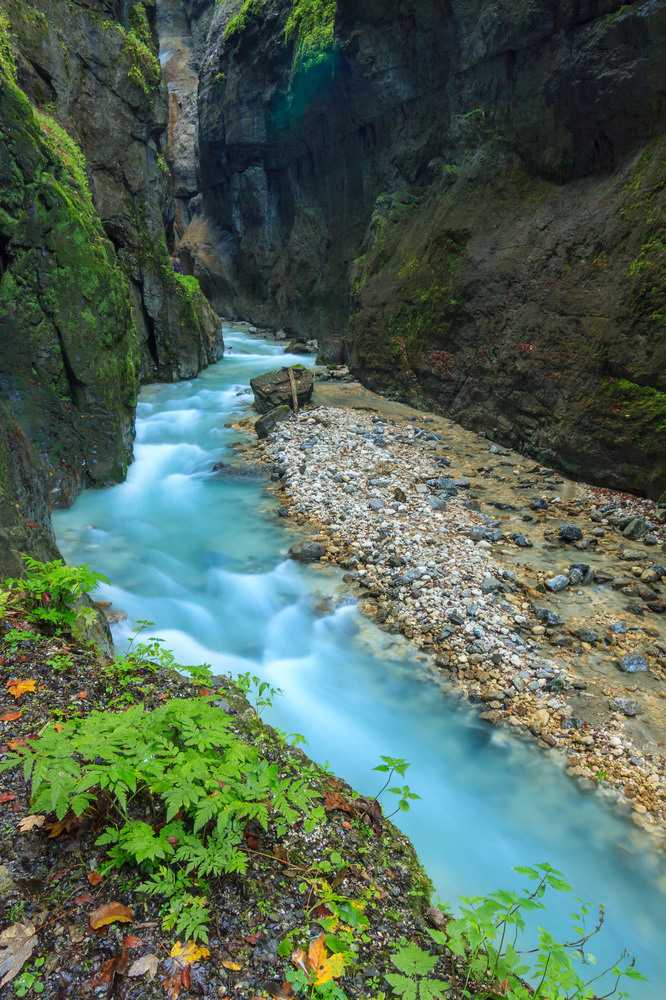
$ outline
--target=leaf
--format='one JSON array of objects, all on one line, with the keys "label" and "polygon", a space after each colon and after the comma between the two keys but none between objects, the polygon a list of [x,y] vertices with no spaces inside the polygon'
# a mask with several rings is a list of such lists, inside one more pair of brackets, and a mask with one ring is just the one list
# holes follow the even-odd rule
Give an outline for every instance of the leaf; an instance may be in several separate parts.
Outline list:
[{"label": "leaf", "polygon": [[0,804],[10,802],[16,800],[16,796],[15,793],[9,791],[0,793]]},{"label": "leaf", "polygon": [[129,969],[127,973],[127,977],[138,977],[147,974],[151,981],[156,975],[159,963],[158,955],[150,954],[136,960]]},{"label": "leaf", "polygon": [[103,926],[116,922],[131,922],[134,918],[131,910],[119,902],[114,901],[98,908],[90,914],[90,925],[92,929],[97,929]]},{"label": "leaf", "polygon": [[129,950],[137,948],[142,947],[144,942],[139,938],[133,935],[129,935],[124,938],[123,943],[123,949]]},{"label": "leaf", "polygon": [[13,980],[31,956],[37,942],[35,926],[28,920],[23,923],[15,923],[0,933],[0,975],[4,975],[0,983],[1,988]]},{"label": "leaf", "polygon": [[90,904],[94,901],[92,897],[88,890],[86,890],[81,894],[74,898],[74,902],[77,906],[81,906]]},{"label": "leaf", "polygon": [[35,692],[36,680],[20,680],[16,679],[7,683],[7,688],[10,694],[17,700],[23,693]]},{"label": "leaf", "polygon": [[33,829],[42,827],[46,818],[44,814],[32,814],[24,817],[19,821],[18,825],[20,832],[27,832]]},{"label": "leaf", "polygon": [[89,882],[92,886],[96,886],[101,882],[103,878],[101,874],[95,871],[91,871],[87,877]]},{"label": "leaf", "polygon": [[15,721],[21,717],[22,711],[19,710],[18,712],[6,714],[0,717],[0,721],[5,722]]},{"label": "leaf", "polygon": [[222,961],[220,964],[226,969],[230,971],[241,971],[243,968],[243,964],[229,961]]},{"label": "leaf", "polygon": [[325,941],[325,935],[323,934],[310,945],[307,957],[303,950],[299,949],[292,954],[291,958],[292,964],[304,971],[309,976],[314,974],[314,984],[320,985],[341,976],[344,968],[344,957],[341,953],[328,956]]},{"label": "leaf", "polygon": [[325,809],[329,811],[338,810],[349,814],[353,816],[357,814],[352,805],[342,798],[340,794],[336,792],[327,792],[324,796],[324,803]]},{"label": "leaf", "polygon": [[170,953],[170,957],[175,958],[181,966],[191,965],[210,956],[210,951],[204,946],[196,944],[194,941],[188,941],[185,946],[180,942],[176,942],[173,946]]}]

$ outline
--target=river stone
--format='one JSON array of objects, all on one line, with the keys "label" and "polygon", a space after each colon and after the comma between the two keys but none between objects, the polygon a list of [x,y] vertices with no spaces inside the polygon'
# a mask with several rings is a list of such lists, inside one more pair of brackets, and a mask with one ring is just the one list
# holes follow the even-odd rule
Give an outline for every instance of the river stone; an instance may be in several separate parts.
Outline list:
[{"label": "river stone", "polygon": [[254,406],[260,413],[264,414],[277,407],[285,405],[291,408],[292,404],[292,393],[289,375],[289,369],[293,372],[296,386],[298,403],[300,407],[310,400],[313,390],[313,378],[311,372],[301,365],[295,365],[288,368],[270,371],[250,379],[250,386],[254,394]]},{"label": "river stone", "polygon": [[564,525],[559,532],[559,537],[561,541],[568,542],[575,542],[583,539],[583,534],[580,528],[569,525]]},{"label": "river stone", "polygon": [[565,622],[562,616],[548,608],[537,608],[536,613],[537,619],[543,623],[551,627],[560,626]]},{"label": "river stone", "polygon": [[628,673],[647,671],[648,665],[646,658],[642,655],[638,654],[628,655],[621,658],[618,665],[618,668],[623,671]]},{"label": "river stone", "polygon": [[255,430],[259,439],[265,439],[271,434],[279,422],[289,419],[292,415],[292,411],[289,405],[280,405],[262,415],[255,423]]},{"label": "river stone", "polygon": [[570,582],[569,577],[562,574],[560,574],[544,582],[546,587],[553,592],[557,592],[566,588]]},{"label": "river stone", "polygon": [[384,506],[383,500],[375,498],[377,499],[373,499],[369,502],[369,506],[371,510],[378,512],[382,510]]},{"label": "river stone", "polygon": [[305,563],[315,562],[321,558],[325,553],[325,547],[320,543],[308,541],[304,541],[294,544],[289,550],[289,557],[294,560]]},{"label": "river stone", "polygon": [[591,644],[597,642],[598,638],[595,632],[590,629],[586,627],[581,627],[578,631],[578,635],[580,640]]},{"label": "river stone", "polygon": [[620,697],[615,697],[610,701],[609,706],[611,710],[626,715],[624,716],[633,717],[640,714],[641,710],[638,702],[632,699]]},{"label": "river stone", "polygon": [[638,540],[647,534],[647,528],[645,519],[641,517],[636,517],[631,519],[622,532],[623,536],[631,540]]}]

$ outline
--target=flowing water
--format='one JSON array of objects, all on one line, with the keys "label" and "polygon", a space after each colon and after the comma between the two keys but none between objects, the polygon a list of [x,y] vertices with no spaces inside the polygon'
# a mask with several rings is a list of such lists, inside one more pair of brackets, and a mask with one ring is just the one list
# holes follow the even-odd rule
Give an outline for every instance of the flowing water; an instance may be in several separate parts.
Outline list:
[{"label": "flowing water", "polygon": [[[113,630],[119,649],[139,619],[158,623],[155,631],[183,664],[209,662],[216,673],[251,672],[285,691],[266,717],[285,731],[306,735],[310,756],[329,765],[365,794],[377,793],[383,782],[372,770],[383,754],[410,760],[409,785],[422,797],[399,822],[413,841],[443,901],[522,882],[510,867],[547,861],[565,872],[580,897],[608,904],[603,940],[589,946],[599,959],[615,959],[624,946],[637,956],[637,967],[651,978],[651,985],[628,984],[627,993],[642,1000],[663,1000],[666,980],[666,864],[652,852],[646,835],[610,810],[600,798],[579,791],[556,762],[506,732],[493,730],[445,697],[434,684],[419,678],[423,657],[404,641],[383,633],[347,603],[332,610],[341,575],[336,569],[307,569],[285,558],[293,537],[276,515],[263,481],[234,473],[232,444],[241,436],[226,424],[246,413],[251,396],[247,388],[251,376],[303,358],[284,358],[281,347],[225,326],[226,357],[192,382],[144,388],[138,407],[135,458],[126,483],[108,490],[84,492],[73,508],[54,516],[60,547],[69,563],[88,563],[111,579],[97,594],[130,616]],[[557,899],[547,919],[548,928],[563,939],[569,934],[571,904]],[[233,466],[219,477],[210,470],[219,461]]]}]

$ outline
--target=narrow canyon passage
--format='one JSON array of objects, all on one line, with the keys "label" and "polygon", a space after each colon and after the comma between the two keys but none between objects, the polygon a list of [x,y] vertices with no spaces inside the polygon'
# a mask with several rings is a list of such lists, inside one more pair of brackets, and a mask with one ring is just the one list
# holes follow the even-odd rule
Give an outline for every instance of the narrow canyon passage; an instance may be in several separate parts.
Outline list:
[{"label": "narrow canyon passage", "polygon": [[[403,639],[383,633],[340,596],[341,572],[332,568],[306,569],[284,558],[294,535],[278,517],[264,478],[253,476],[229,447],[243,436],[230,425],[249,412],[249,378],[279,364],[304,360],[282,355],[282,348],[225,323],[223,331],[229,354],[192,382],[143,388],[139,403],[135,457],[125,484],[103,491],[86,491],[72,508],[54,516],[59,545],[68,563],[89,563],[112,581],[98,596],[129,616],[114,627],[114,640],[120,649],[139,620],[150,620],[181,663],[209,662],[215,673],[252,673],[284,691],[266,717],[285,731],[304,734],[312,758],[325,762],[363,793],[374,794],[383,782],[372,770],[383,753],[412,762],[406,781],[421,797],[399,824],[412,839],[442,901],[520,883],[510,866],[547,861],[565,872],[580,897],[608,905],[603,939],[590,945],[600,962],[618,957],[624,946],[636,955],[638,968],[651,979],[650,985],[632,984],[632,998],[654,1000],[663,997],[666,963],[661,944],[666,913],[666,864],[651,850],[649,838],[606,806],[600,797],[581,793],[557,763],[507,733],[488,728],[420,675],[424,659]],[[569,932],[571,903],[563,897],[549,907],[548,928],[563,940]],[[211,468],[220,461],[225,465],[217,474]]]}]

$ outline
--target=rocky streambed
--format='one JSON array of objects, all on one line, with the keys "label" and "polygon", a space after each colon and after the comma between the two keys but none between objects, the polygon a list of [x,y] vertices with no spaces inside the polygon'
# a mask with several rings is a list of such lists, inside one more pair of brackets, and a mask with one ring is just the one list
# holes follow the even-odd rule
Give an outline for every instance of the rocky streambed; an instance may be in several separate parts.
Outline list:
[{"label": "rocky streambed", "polygon": [[535,740],[542,751],[564,753],[568,772],[590,788],[596,787],[625,807],[636,824],[655,834],[664,846],[664,741],[666,737],[666,525],[666,509],[640,498],[576,483],[443,418],[415,411],[351,385],[319,384],[310,409],[276,427],[268,439],[248,446],[253,456],[271,464],[283,515],[311,528],[306,539],[291,548],[295,559],[336,563],[346,569],[344,580],[367,612],[389,630],[402,633],[432,655],[431,670],[444,689],[477,705],[488,725],[507,725]]}]

